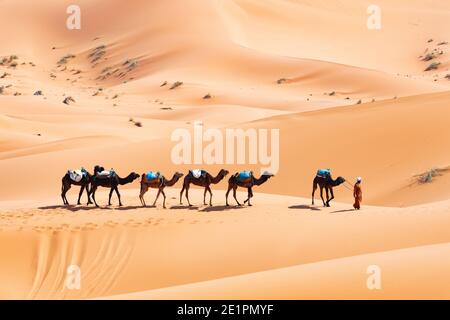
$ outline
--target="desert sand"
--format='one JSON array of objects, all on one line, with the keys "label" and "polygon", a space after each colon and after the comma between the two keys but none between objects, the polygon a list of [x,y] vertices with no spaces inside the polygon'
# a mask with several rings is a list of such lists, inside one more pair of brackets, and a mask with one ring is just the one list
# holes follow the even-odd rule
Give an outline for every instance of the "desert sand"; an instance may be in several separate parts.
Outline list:
[{"label": "desert sand", "polygon": [[[366,25],[368,1],[252,0],[210,0],[124,1],[86,0],[78,1],[82,14],[81,30],[66,29],[68,1],[45,0],[33,6],[25,0],[0,2],[0,63],[0,111],[0,299],[210,299],[219,298],[346,299],[449,298],[450,189],[450,108],[450,35],[450,3],[444,0],[378,1],[382,15],[381,30],[369,30]],[[138,181],[121,188],[124,206],[119,209],[115,196],[111,207],[106,207],[107,190],[102,189],[97,198],[102,207],[75,206],[78,186],[67,193],[72,206],[64,207],[60,198],[61,178],[70,169],[84,167],[90,171],[97,164],[114,169],[122,176],[135,172],[159,171],[168,176],[201,166],[215,175],[222,167],[234,173],[240,170],[259,170],[259,165],[175,165],[171,160],[171,134],[178,128],[192,129],[193,122],[202,120],[204,128],[280,129],[280,167],[274,178],[256,189],[252,207],[225,206],[226,179],[213,187],[213,207],[201,206],[203,189],[191,189],[192,209],[178,203],[181,182],[168,190],[168,208],[140,208]],[[352,211],[352,193],[342,186],[337,187],[331,209],[323,207],[316,193],[316,204],[311,207],[312,180],[318,167],[332,168],[334,176],[344,176],[351,184],[358,175],[363,177],[363,210]],[[382,270],[382,290],[369,290],[366,285],[368,266],[377,264]],[[81,289],[72,291],[65,286],[67,266],[78,265],[81,269]],[[420,183],[417,176],[434,169],[443,169],[428,183]],[[145,196],[149,204],[155,196],[154,189]],[[437,69],[423,71],[434,62]],[[62,101],[69,97],[74,99],[67,104]]]}]

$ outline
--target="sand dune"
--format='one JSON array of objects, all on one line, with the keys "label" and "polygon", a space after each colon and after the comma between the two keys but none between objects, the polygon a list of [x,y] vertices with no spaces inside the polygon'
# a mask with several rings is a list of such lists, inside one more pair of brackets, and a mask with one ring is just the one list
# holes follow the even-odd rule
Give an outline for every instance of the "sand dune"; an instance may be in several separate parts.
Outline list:
[{"label": "sand dune", "polygon": [[[449,53],[450,3],[442,0],[414,0],[403,3],[379,0],[382,22],[380,30],[368,30],[366,23],[370,1],[257,0],[174,0],[158,1],[78,0],[82,13],[82,30],[69,30],[65,27],[67,2],[47,0],[34,7],[24,0],[0,2],[0,186],[0,298],[12,299],[111,298],[139,299],[170,298],[289,298],[448,298],[446,281],[448,261],[441,256],[448,251],[450,171],[444,170],[429,183],[419,183],[417,174],[450,167],[449,140],[450,62]],[[232,174],[242,169],[259,172],[261,165],[173,164],[171,133],[180,128],[191,130],[195,121],[202,121],[204,129],[280,129],[280,167],[275,177],[257,189],[253,208],[224,207],[225,180],[214,186],[214,207],[187,208],[178,204],[179,183],[168,191],[169,210],[139,207],[137,181],[121,188],[126,206],[97,209],[78,206],[61,207],[61,177],[70,169],[100,165],[117,170],[119,176],[156,170],[167,176],[201,166],[213,174],[226,167]],[[342,186],[335,188],[336,201],[331,208],[309,207],[312,180],[318,167],[331,167],[335,176],[342,175],[352,184],[357,175],[364,177],[363,211],[353,212],[351,191]],[[383,271],[383,290],[370,291],[365,287],[367,265],[379,264]],[[82,290],[68,290],[64,285],[69,264],[78,264],[82,271]],[[201,204],[202,190],[192,189],[192,202]],[[78,188],[70,189],[69,200],[74,203]],[[97,197],[105,205],[106,190]],[[435,62],[435,69],[424,71]]]}]

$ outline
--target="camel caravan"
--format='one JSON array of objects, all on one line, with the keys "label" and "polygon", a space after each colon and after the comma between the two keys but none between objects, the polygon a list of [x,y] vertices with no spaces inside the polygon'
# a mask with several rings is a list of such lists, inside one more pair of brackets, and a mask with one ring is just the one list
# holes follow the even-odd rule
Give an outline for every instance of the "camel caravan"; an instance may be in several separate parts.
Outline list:
[{"label": "camel caravan", "polygon": [[[189,197],[189,190],[191,185],[199,186],[204,188],[203,204],[208,205],[207,200],[207,195],[209,192],[209,206],[212,206],[213,193],[210,186],[220,183],[230,172],[222,168],[215,177],[205,170],[196,169],[191,170],[185,175],[179,172],[173,174],[172,178],[168,179],[159,172],[150,171],[141,175],[134,172],[132,172],[122,179],[113,169],[107,170],[103,167],[96,165],[92,175],[86,169],[82,168],[78,170],[69,170],[62,179],[62,184],[61,195],[64,205],[69,205],[66,195],[72,185],[80,186],[77,204],[81,205],[81,198],[85,189],[87,196],[87,205],[94,203],[98,207],[95,195],[98,187],[110,188],[108,204],[110,206],[113,193],[115,193],[119,202],[119,206],[123,206],[119,190],[119,186],[129,184],[141,177],[139,198],[143,207],[147,207],[144,197],[149,189],[158,189],[157,194],[152,205],[154,208],[161,194],[163,197],[163,208],[166,209],[166,195],[164,191],[165,187],[172,187],[184,176],[182,187],[180,194],[180,205],[183,204],[183,193],[189,206],[192,206]],[[233,197],[238,206],[247,205],[252,207],[251,200],[253,196],[253,187],[262,185],[275,175],[267,171],[261,174],[259,178],[254,176],[253,172],[249,171],[242,171],[234,174],[228,180],[228,186],[225,197],[226,202],[226,206],[229,206],[228,198],[231,191],[233,191]],[[343,177],[339,177],[334,180],[331,175],[331,169],[319,169],[316,174],[313,181],[312,202],[314,206],[314,196],[318,186],[320,189],[320,196],[325,207],[330,207],[330,203],[334,198],[333,188],[347,182]],[[361,179],[359,176],[353,190],[355,198],[354,209],[359,210],[362,199],[361,184]],[[236,192],[239,187],[247,190],[247,199],[241,204],[237,198]],[[326,201],[323,196],[323,189],[326,193]]]}]

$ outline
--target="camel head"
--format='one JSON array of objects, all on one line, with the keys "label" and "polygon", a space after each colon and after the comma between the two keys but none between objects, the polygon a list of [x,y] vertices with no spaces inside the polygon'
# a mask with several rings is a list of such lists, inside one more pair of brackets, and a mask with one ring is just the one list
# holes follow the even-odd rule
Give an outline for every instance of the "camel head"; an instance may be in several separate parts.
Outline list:
[{"label": "camel head", "polygon": [[267,171],[264,171],[261,176],[264,177],[270,178],[275,176],[275,175]]},{"label": "camel head", "polygon": [[339,176],[335,181],[335,185],[337,186],[345,182],[346,181],[343,177]]},{"label": "camel head", "polygon": [[140,176],[141,175],[134,172],[133,172],[129,175],[131,179],[131,181],[133,181],[139,178]]},{"label": "camel head", "polygon": [[184,176],[184,174],[179,172],[176,172],[174,175],[174,176],[177,180]]},{"label": "camel head", "polygon": [[229,171],[224,169],[221,169],[218,175],[219,176],[225,177],[226,176],[229,174]]}]

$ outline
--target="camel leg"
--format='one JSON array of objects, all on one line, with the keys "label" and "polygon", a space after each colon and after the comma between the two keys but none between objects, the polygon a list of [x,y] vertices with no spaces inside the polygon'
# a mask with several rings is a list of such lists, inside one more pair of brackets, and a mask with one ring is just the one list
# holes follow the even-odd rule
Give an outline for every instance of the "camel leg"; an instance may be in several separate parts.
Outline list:
[{"label": "camel leg", "polygon": [[86,190],[88,199],[87,205],[92,204],[92,202],[90,198],[91,190],[89,182],[86,186]]},{"label": "camel leg", "polygon": [[163,196],[163,208],[166,209],[166,203],[165,205],[166,201],[166,197],[165,193],[163,189],[161,189],[161,192]]},{"label": "camel leg", "polygon": [[182,190],[180,192],[180,205],[182,205],[182,196],[185,189],[185,185],[183,184]]},{"label": "camel leg", "polygon": [[334,198],[334,195],[333,188],[330,188],[330,192],[331,196],[328,200],[327,202],[328,206],[329,208],[330,206],[329,202],[330,203]]},{"label": "camel leg", "polygon": [[119,205],[120,207],[123,206],[121,200],[121,196],[118,190],[118,187],[116,186],[115,185],[114,189],[117,195],[119,201]]},{"label": "camel leg", "polygon": [[312,198],[312,205],[314,205],[314,198],[315,192],[317,188],[317,183],[313,183]]},{"label": "camel leg", "polygon": [[206,186],[204,190],[204,200],[203,204],[206,205],[207,205],[206,200],[206,195],[208,188],[208,186]]},{"label": "camel leg", "polygon": [[85,187],[83,184],[80,188],[80,190],[78,200],[77,205],[81,205],[81,201],[80,203],[81,197],[85,188]]},{"label": "camel leg", "polygon": [[146,185],[141,183],[140,197],[139,195],[139,197],[142,205],[145,207],[146,205],[144,197],[145,194],[148,190],[148,186]]},{"label": "camel leg", "polygon": [[69,205],[69,203],[66,197],[67,190],[68,191],[71,187],[70,183],[69,185],[68,185],[63,182],[62,188],[62,192],[61,195],[64,205]]},{"label": "camel leg", "polygon": [[92,199],[94,200],[94,203],[96,207],[99,207],[96,201],[95,195],[97,188],[97,186],[93,186],[91,191],[92,195]]},{"label": "camel leg", "polygon": [[320,195],[323,202],[323,205],[326,206],[326,204],[323,197],[323,187],[320,187]]},{"label": "camel leg", "polygon": [[209,205],[212,206],[212,195],[213,197],[212,191],[209,185],[207,186],[207,190],[210,194],[210,201]]},{"label": "camel leg", "polygon": [[244,202],[244,204],[248,202],[248,205],[251,206],[252,206],[250,202],[250,200],[253,196],[252,188],[250,187],[248,187],[248,197]]},{"label": "camel leg", "polygon": [[187,201],[188,201],[188,205],[191,206],[192,206],[189,200],[188,192],[189,190],[189,186],[186,186],[186,195],[185,193],[186,197]]},{"label": "camel leg", "polygon": [[329,188],[327,187],[325,187],[326,195],[326,205],[327,207],[331,206],[329,204]]},{"label": "camel leg", "polygon": [[156,197],[153,203],[154,208],[156,205],[156,203],[161,193],[161,189],[158,189],[158,192]]},{"label": "camel leg", "polygon": [[236,185],[233,189],[233,196],[239,207],[240,205],[241,207],[241,205],[238,200],[236,195],[237,187]]},{"label": "camel leg", "polygon": [[109,199],[108,206],[111,206],[111,200],[114,189],[115,188],[111,187],[109,195]]},{"label": "camel leg", "polygon": [[228,189],[226,193],[226,206],[229,206],[228,202],[228,198],[229,192],[230,192],[232,188],[231,184],[229,184]]}]

